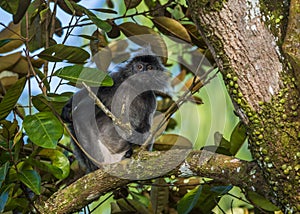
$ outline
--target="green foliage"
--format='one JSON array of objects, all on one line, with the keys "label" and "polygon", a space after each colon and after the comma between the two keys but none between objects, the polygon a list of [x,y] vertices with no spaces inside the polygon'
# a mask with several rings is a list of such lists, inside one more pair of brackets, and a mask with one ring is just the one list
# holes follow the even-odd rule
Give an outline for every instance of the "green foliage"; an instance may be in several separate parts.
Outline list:
[{"label": "green foliage", "polygon": [[0,3],[0,7],[4,10],[12,14],[16,13],[19,3],[19,0],[15,1],[5,0],[1,0]]},{"label": "green foliage", "polygon": [[80,83],[84,82],[88,85],[93,86],[111,86],[113,85],[113,81],[107,74],[107,73],[101,71],[96,68],[92,68],[84,67],[79,65],[76,65],[72,66],[68,66],[60,69],[55,72],[54,75],[69,81],[73,83],[82,84]]},{"label": "green foliage", "polygon": [[192,190],[188,193],[179,201],[178,205],[178,209],[177,209],[179,214],[186,214],[190,212],[196,204],[201,194],[202,190],[202,186],[198,187],[193,190]]},{"label": "green foliage", "polygon": [[53,110],[59,114],[61,114],[61,111],[64,105],[66,104],[73,94],[74,93],[69,92],[65,92],[61,94],[58,94],[48,93],[47,96],[40,94],[37,95],[32,97],[32,103],[33,105],[38,111],[43,112],[49,112],[53,111]]},{"label": "green foliage", "polygon": [[36,194],[39,195],[41,192],[41,179],[37,171],[33,170],[23,170],[19,172],[18,173],[18,179],[29,188]]},{"label": "green foliage", "polygon": [[276,211],[280,210],[279,208],[266,199],[262,196],[255,192],[251,191],[250,190],[247,194],[248,197],[250,201],[258,207],[263,209],[267,211]]},{"label": "green foliage", "polygon": [[41,52],[38,56],[43,59],[54,62],[61,62],[65,60],[68,62],[73,63],[84,63],[86,59],[90,58],[89,57],[89,53],[86,51],[78,47],[66,46],[67,45],[58,44],[50,47]]},{"label": "green foliage", "polygon": [[3,212],[6,204],[9,198],[9,193],[11,186],[9,186],[5,187],[4,189],[2,188],[0,188],[4,190],[1,190],[0,199],[0,212]]},{"label": "green foliage", "polygon": [[31,164],[31,165],[35,166],[44,171],[49,172],[53,175],[58,179],[64,179],[68,177],[70,170],[70,166],[68,158],[60,151],[52,149],[42,149],[38,154],[41,158],[45,158],[50,160],[52,164],[45,162],[39,161],[33,158],[26,160],[26,162]]},{"label": "green foliage", "polygon": [[2,39],[4,40],[0,40],[0,47],[4,46],[5,45],[11,41],[11,39]]},{"label": "green foliage", "polygon": [[56,148],[57,143],[60,138],[62,137],[63,131],[63,127],[60,121],[50,112],[40,112],[33,115],[30,115],[26,116],[23,122],[23,126],[30,140],[35,144],[44,148]]},{"label": "green foliage", "polygon": [[241,123],[240,121],[234,128],[232,132],[230,137],[230,141],[226,140],[223,136],[223,135],[218,132],[216,132],[214,136],[215,138],[215,142],[216,146],[207,146],[203,148],[203,149],[221,154],[232,156],[230,155],[236,155],[239,150],[243,144],[244,144],[247,137],[247,132],[245,124]]},{"label": "green foliage", "polygon": [[0,116],[0,120],[4,119],[13,109],[15,106],[24,88],[26,82],[26,78],[22,78],[16,82],[7,92],[3,98],[0,104],[0,110],[1,108]]},{"label": "green foliage", "polygon": [[230,140],[230,145],[231,143],[230,149],[230,153],[234,155],[236,154],[241,147],[242,145],[245,141],[247,137],[247,132],[245,124],[244,124],[241,122],[239,122],[234,129],[231,135]]},{"label": "green foliage", "polygon": [[79,11],[82,12],[87,15],[90,20],[99,28],[105,31],[105,32],[109,32],[112,28],[112,26],[108,23],[98,18],[97,17],[94,13],[82,6],[74,3],[73,5],[74,9]]},{"label": "green foliage", "polygon": [[221,196],[222,196],[229,192],[232,188],[232,186],[218,186],[202,185],[190,191],[179,201],[178,206],[178,213],[188,213],[193,210],[198,213],[204,214],[207,213],[211,213],[213,209],[217,204],[221,198]]},{"label": "green foliage", "polygon": [[1,188],[2,184],[6,177],[9,167],[9,162],[6,162],[5,164],[0,167],[0,186]]}]

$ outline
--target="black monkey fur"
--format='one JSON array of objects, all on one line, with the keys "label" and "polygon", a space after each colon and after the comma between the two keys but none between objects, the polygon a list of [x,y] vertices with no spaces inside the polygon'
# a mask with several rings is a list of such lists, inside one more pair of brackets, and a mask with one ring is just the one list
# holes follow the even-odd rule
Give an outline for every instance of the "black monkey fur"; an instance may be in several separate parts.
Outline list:
[{"label": "black monkey fur", "polygon": [[[142,52],[131,59],[124,66],[119,66],[117,71],[110,74],[114,82],[114,86],[108,87],[91,88],[97,96],[108,109],[112,111],[115,116],[125,123],[130,123],[133,133],[128,135],[113,123],[111,119],[95,105],[93,100],[90,98],[86,89],[82,89],[78,92],[74,94],[70,101],[64,107],[62,113],[62,119],[69,124],[70,130],[79,143],[81,148],[73,141],[74,149],[74,153],[80,164],[87,172],[93,171],[105,164],[117,162],[132,155],[132,146],[135,144],[142,145],[148,137],[156,107],[156,98],[155,91],[168,91],[169,87],[169,78],[161,62],[160,58],[152,54]],[[135,74],[136,78],[131,79]],[[92,158],[92,161],[86,154]]]}]

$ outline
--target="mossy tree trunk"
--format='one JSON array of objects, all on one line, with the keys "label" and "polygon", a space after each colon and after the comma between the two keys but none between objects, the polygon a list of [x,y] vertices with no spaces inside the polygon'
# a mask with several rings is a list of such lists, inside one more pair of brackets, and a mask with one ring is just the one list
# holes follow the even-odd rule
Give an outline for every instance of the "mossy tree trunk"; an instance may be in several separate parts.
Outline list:
[{"label": "mossy tree trunk", "polygon": [[[300,98],[299,91],[300,85],[296,73],[298,64],[289,60],[297,58],[297,54],[289,58],[282,50],[282,46],[287,29],[287,24],[291,25],[293,17],[289,11],[289,1],[271,1],[229,0],[225,1],[203,0],[188,0],[192,16],[215,59],[222,73],[229,92],[237,112],[242,120],[249,127],[249,141],[251,152],[264,172],[265,180],[270,186],[271,192],[267,192],[263,195],[286,211],[300,211],[300,147]],[[299,10],[299,1],[295,0],[291,4]],[[299,48],[299,40],[293,41],[295,46]],[[299,25],[299,18],[297,25],[293,19],[294,29]]]}]

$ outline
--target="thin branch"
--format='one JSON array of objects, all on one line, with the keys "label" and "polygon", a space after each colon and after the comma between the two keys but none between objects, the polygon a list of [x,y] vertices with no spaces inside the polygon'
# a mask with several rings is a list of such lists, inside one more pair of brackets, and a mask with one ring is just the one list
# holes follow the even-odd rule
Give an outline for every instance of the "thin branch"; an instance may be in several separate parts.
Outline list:
[{"label": "thin branch", "polygon": [[89,96],[93,99],[95,103],[106,115],[112,119],[113,123],[121,128],[125,131],[130,135],[132,134],[131,125],[128,123],[124,124],[121,120],[114,115],[113,114],[100,100],[92,91],[89,86],[87,86],[83,81],[82,85],[86,88],[89,93]]},{"label": "thin branch", "polygon": [[11,29],[7,26],[1,22],[0,21],[0,25],[4,27],[6,29],[10,31],[14,34],[18,36],[20,39],[20,40],[24,42],[25,40],[26,42],[26,38],[25,38],[21,35],[15,31]]},{"label": "thin branch", "polygon": [[72,28],[76,27],[80,27],[94,25],[94,23],[90,22],[91,23],[77,24],[69,25],[67,26],[55,29],[55,32],[58,31],[70,28],[70,27],[74,27]]},{"label": "thin branch", "polygon": [[[26,31],[26,35],[25,44],[26,48],[25,53],[27,55],[29,55],[29,38],[28,40],[29,34],[29,17],[28,10],[25,14]],[[30,70],[28,70],[27,78],[28,80],[28,94],[30,98],[31,96],[31,89],[30,74]],[[31,99],[28,99],[29,111],[30,116],[32,113],[32,106]]]},{"label": "thin branch", "polygon": [[145,151],[147,147],[155,136],[158,131],[164,126],[175,112],[195,93],[208,84],[211,80],[215,78],[218,72],[216,72],[213,76],[209,78],[196,90],[194,89],[196,88],[198,84],[200,84],[202,80],[206,79],[207,77],[215,68],[213,68],[208,71],[201,77],[198,80],[195,75],[195,77],[193,83],[184,93],[184,94],[179,97],[179,99],[170,106],[165,113],[165,116],[155,129],[154,131],[150,133],[148,137],[140,149]]},{"label": "thin branch", "polygon": [[31,71],[37,82],[39,87],[44,95],[46,96],[47,95],[46,88],[42,86],[43,82],[43,81],[39,79],[35,71],[30,58],[29,53],[29,47],[26,41],[25,47],[26,45],[26,49],[24,49],[25,54],[28,64],[28,79],[30,79],[30,71]]}]

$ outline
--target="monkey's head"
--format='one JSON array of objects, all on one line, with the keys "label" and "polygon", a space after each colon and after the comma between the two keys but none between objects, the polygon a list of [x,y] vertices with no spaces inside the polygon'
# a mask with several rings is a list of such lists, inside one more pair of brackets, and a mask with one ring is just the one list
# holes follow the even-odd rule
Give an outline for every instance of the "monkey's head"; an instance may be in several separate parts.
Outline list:
[{"label": "monkey's head", "polygon": [[165,71],[165,69],[162,64],[159,57],[152,55],[142,55],[140,56],[136,56],[132,59],[129,62],[127,66],[128,70],[132,72],[132,74],[135,74],[148,71]]},{"label": "monkey's head", "polygon": [[128,62],[126,66],[126,73],[127,77],[131,77],[130,85],[135,88],[139,90],[144,89],[153,89],[153,91],[162,91],[166,92],[170,90],[170,77],[168,74],[167,70],[163,65],[160,57],[155,55],[151,52],[142,51],[133,56]]}]

